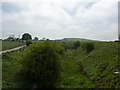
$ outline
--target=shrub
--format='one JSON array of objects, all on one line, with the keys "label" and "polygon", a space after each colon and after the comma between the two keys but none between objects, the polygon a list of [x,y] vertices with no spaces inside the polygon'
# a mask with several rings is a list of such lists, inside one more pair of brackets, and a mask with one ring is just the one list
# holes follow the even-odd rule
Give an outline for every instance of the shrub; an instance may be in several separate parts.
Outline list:
[{"label": "shrub", "polygon": [[70,43],[65,43],[65,49],[67,52],[67,49],[73,49],[73,43],[69,42]]},{"label": "shrub", "polygon": [[57,44],[48,42],[44,42],[42,43],[38,43],[34,44],[27,48],[28,49],[24,52],[23,57],[21,60],[21,64],[22,64],[21,66],[22,68],[19,74],[21,78],[20,80],[22,80],[25,82],[22,82],[22,87],[29,87],[33,85],[34,84],[39,88],[44,88],[55,87],[57,83],[57,82],[59,79],[59,64],[60,66],[59,61],[60,57],[59,48],[61,46],[57,47]]},{"label": "shrub", "polygon": [[80,41],[76,41],[75,43],[74,41],[73,48],[76,49],[79,47],[80,47]]},{"label": "shrub", "polygon": [[59,51],[58,50],[59,54],[63,55],[66,50],[66,48],[65,43],[60,43],[56,44],[56,47],[60,48],[58,49]]},{"label": "shrub", "polygon": [[33,43],[30,41],[26,41],[26,45],[28,46]]},{"label": "shrub", "polygon": [[82,49],[88,53],[92,51],[93,49],[94,51],[94,44],[91,42],[87,42],[82,44]]}]

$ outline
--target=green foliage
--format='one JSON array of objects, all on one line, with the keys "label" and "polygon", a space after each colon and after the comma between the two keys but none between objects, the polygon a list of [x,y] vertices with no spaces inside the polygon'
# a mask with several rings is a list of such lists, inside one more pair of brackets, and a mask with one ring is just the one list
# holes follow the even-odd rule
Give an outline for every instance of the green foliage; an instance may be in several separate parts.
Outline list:
[{"label": "green foliage", "polygon": [[64,55],[65,51],[65,47],[63,43],[58,43],[60,44],[56,44],[56,48],[60,48],[58,49],[57,49],[59,54],[62,55]]},{"label": "green foliage", "polygon": [[36,37],[35,36],[34,41],[38,41],[39,39],[40,38]]},{"label": "green foliage", "polygon": [[10,41],[14,41],[16,39],[12,37],[8,37],[6,40]]},{"label": "green foliage", "polygon": [[[120,48],[118,50],[119,44],[118,46],[119,42],[94,42],[94,49],[91,53],[87,53],[83,51],[83,48],[79,48],[74,50],[68,49],[65,53],[64,51],[65,47],[70,44],[62,43],[52,43],[46,41],[44,42],[38,43],[40,42],[35,42],[34,44],[27,48],[23,55],[19,52],[15,52],[9,53],[9,54],[2,57],[2,67],[3,65],[2,73],[3,77],[2,78],[2,84],[3,88],[21,88],[28,87],[32,88],[33,84],[38,86],[39,87],[47,87],[68,88],[95,88],[93,87],[100,88],[120,88],[120,75],[113,74],[115,73],[113,72],[120,70],[119,60],[118,58],[120,54],[120,52],[119,54]],[[60,58],[61,54],[63,56]],[[81,44],[82,46],[82,41]]]},{"label": "green foliage", "polygon": [[84,75],[81,73],[83,72],[78,70],[80,69],[78,64],[80,60],[81,59],[77,56],[75,56],[73,50],[69,50],[71,49],[67,50],[67,53],[66,51],[62,58],[61,63],[61,71],[60,75],[61,77],[60,82],[58,88],[93,88],[94,86],[90,80]]},{"label": "green foliage", "polygon": [[30,41],[26,41],[26,45],[28,46],[33,43]]},{"label": "green foliage", "polygon": [[33,82],[34,83],[38,86],[37,87],[41,88],[46,87],[44,88],[55,87],[57,82],[59,78],[59,68],[61,49],[60,45],[53,43],[47,42],[43,42],[41,43],[36,43],[32,45],[28,48],[27,49],[24,53],[23,57],[21,61],[22,67],[21,72],[18,74],[21,76],[23,76],[19,79],[24,81],[22,83],[23,87],[28,87],[32,86]]},{"label": "green foliage", "polygon": [[31,40],[32,38],[32,36],[28,33],[24,33],[22,36],[22,40]]},{"label": "green foliage", "polygon": [[8,53],[2,57],[2,61],[3,59],[2,64],[2,88],[21,88],[18,81],[14,79],[17,79],[15,77],[16,73],[20,71],[21,67],[20,62],[19,64],[18,58],[19,60],[22,56],[21,52],[15,51],[17,52]]},{"label": "green foliage", "polygon": [[92,51],[93,49],[94,51],[94,44],[91,42],[86,42],[82,44],[82,49],[88,53]]},{"label": "green foliage", "polygon": [[120,75],[113,74],[115,73],[113,72],[120,70],[119,59],[120,54],[118,50],[119,46],[119,42],[95,42],[94,45],[95,48],[93,52],[88,54],[85,53],[81,48],[78,50],[76,50],[77,54],[75,55],[78,55],[80,59],[81,65],[80,64],[80,68],[82,64],[82,67],[84,67],[84,71],[86,72],[88,77],[89,77],[89,79],[93,81],[93,82],[97,88],[120,88]]},{"label": "green foliage", "polygon": [[73,43],[64,43],[65,50],[72,49],[73,49]]},{"label": "green foliage", "polygon": [[79,47],[80,47],[80,41],[77,41],[73,43],[73,48],[76,49]]}]

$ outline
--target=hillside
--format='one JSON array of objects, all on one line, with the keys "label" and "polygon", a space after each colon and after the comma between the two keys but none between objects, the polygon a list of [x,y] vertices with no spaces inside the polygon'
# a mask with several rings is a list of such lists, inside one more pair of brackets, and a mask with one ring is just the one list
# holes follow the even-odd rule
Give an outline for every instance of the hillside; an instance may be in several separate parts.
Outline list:
[{"label": "hillside", "polygon": [[[120,55],[120,51],[118,51],[119,42],[93,42],[94,44],[94,50],[88,53],[87,53],[80,47],[76,49],[67,49],[61,57],[60,62],[60,70],[59,75],[60,75],[58,83],[56,86],[56,88],[120,88],[120,75],[115,74],[116,71],[120,70],[120,64],[119,66],[120,60],[119,62],[118,56]],[[3,88],[21,88],[20,85],[21,82],[18,82],[16,79],[16,75],[19,75],[17,74],[20,70],[21,66],[19,59],[20,61],[22,56],[23,58],[23,52],[12,52],[3,57],[3,73],[2,71],[3,78],[2,76],[3,84],[2,82]],[[81,42],[81,46],[83,43],[85,42]],[[31,66],[33,63],[32,61]],[[39,71],[39,68],[38,69]]]},{"label": "hillside", "polygon": [[65,42],[73,42],[77,41],[84,42],[94,42],[95,40],[86,39],[80,38],[64,38],[60,41]]},{"label": "hillside", "polygon": [[89,77],[90,80],[94,83],[96,87],[101,88],[110,88],[108,87],[115,88],[113,87],[117,88],[119,87],[120,89],[120,75],[117,75],[113,72],[120,70],[120,62],[118,58],[119,55],[120,57],[120,54],[118,50],[119,50],[120,50],[120,49],[118,49],[118,43],[116,42],[95,42],[94,44],[95,48],[92,52],[88,54],[84,52],[83,51],[81,48],[76,50],[75,53],[76,56],[79,56],[80,60],[80,66],[81,64],[87,77]]}]

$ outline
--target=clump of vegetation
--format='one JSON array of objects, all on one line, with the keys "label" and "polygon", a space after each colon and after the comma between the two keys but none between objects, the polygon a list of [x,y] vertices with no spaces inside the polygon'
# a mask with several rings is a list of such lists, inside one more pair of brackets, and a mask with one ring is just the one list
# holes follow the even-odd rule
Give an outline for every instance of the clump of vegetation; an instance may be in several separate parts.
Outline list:
[{"label": "clump of vegetation", "polygon": [[76,49],[79,47],[80,47],[80,41],[75,41],[73,44],[73,48]]},{"label": "clump of vegetation", "polygon": [[38,88],[42,88],[45,87],[43,88],[55,87],[57,83],[57,82],[59,79],[59,73],[60,67],[59,69],[60,64],[59,59],[60,61],[60,55],[62,51],[61,50],[62,46],[61,48],[59,44],[57,47],[57,44],[48,42],[44,42],[42,43],[38,43],[34,44],[27,48],[27,49],[24,53],[23,58],[21,60],[22,66],[21,66],[22,68],[20,73],[19,74],[21,78],[19,79],[23,81],[22,83],[23,87],[29,87],[33,85],[34,83]]},{"label": "clump of vegetation", "polygon": [[65,43],[64,46],[65,46],[65,50],[72,49],[73,49],[73,43],[69,42],[70,43]]},{"label": "clump of vegetation", "polygon": [[[65,44],[61,43],[57,43],[59,44],[56,44],[56,48],[60,48],[58,49],[57,49],[59,54],[62,55],[64,55],[66,48],[65,49]],[[55,46],[55,45],[54,44],[54,46]]]},{"label": "clump of vegetation", "polygon": [[22,36],[22,40],[32,40],[32,36],[28,33],[24,33]]},{"label": "clump of vegetation", "polygon": [[26,41],[26,45],[28,46],[33,43],[30,41]]},{"label": "clump of vegetation", "polygon": [[94,44],[91,42],[87,42],[82,44],[82,49],[88,53],[92,51],[93,49],[94,51]]}]

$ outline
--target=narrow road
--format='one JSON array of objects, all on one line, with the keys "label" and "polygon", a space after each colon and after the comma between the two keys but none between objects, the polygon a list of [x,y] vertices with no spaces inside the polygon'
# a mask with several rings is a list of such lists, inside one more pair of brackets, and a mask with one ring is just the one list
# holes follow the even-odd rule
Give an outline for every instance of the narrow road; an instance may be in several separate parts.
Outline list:
[{"label": "narrow road", "polygon": [[26,47],[26,45],[22,45],[24,46],[20,46],[12,49],[1,51],[0,50],[0,55],[4,53],[10,52],[13,51],[18,50],[24,47]]}]

